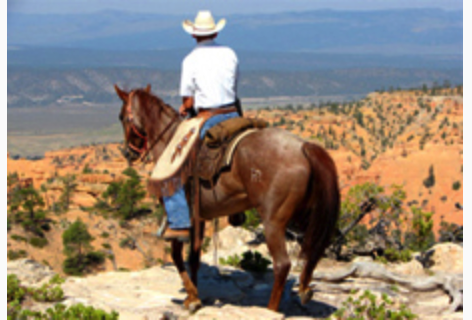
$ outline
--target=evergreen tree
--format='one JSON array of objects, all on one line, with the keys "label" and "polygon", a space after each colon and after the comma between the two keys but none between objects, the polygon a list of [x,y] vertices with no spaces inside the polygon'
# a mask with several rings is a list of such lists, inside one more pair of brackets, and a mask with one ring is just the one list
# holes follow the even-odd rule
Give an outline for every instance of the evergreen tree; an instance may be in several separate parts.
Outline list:
[{"label": "evergreen tree", "polygon": [[433,165],[431,165],[429,169],[429,174],[427,178],[423,180],[423,185],[428,189],[434,186],[435,184],[435,178]]},{"label": "evergreen tree", "polygon": [[412,225],[413,229],[412,229],[414,237],[413,236],[414,241],[410,245],[411,249],[422,251],[420,252],[425,252],[429,247],[435,243],[435,239],[433,231],[433,218],[432,220],[433,212],[423,212],[421,209],[413,207],[412,210]]},{"label": "evergreen tree", "polygon": [[119,217],[126,220],[134,218],[138,212],[137,208],[138,204],[145,196],[146,192],[141,184],[141,179],[137,172],[132,168],[128,168],[122,172],[123,174],[128,177],[126,180],[117,182],[112,182],[102,196],[107,202],[100,201],[94,206],[98,209],[105,209],[108,211],[116,211]]},{"label": "evergreen tree", "polygon": [[128,168],[122,173],[129,177],[123,184],[120,189],[117,197],[116,201],[119,205],[118,212],[121,218],[126,219],[130,219],[134,217],[136,213],[136,207],[138,203],[145,197],[146,193],[144,189],[141,184],[140,177],[137,173],[133,168]]},{"label": "evergreen tree", "polygon": [[64,248],[64,253],[69,256],[73,255],[76,256],[83,257],[86,252],[91,249],[91,242],[93,238],[88,231],[87,226],[79,219],[78,219],[67,228],[64,232],[62,236]]},{"label": "evergreen tree", "polygon": [[46,216],[46,212],[42,209],[44,206],[44,201],[40,194],[31,186],[27,186],[29,187],[16,189],[12,196],[10,207],[14,222],[20,223],[26,231],[29,231],[39,236],[44,236],[43,230],[49,230],[49,225]]},{"label": "evergreen tree", "polygon": [[59,202],[61,211],[66,212],[69,210],[71,199],[77,187],[76,179],[75,175],[67,175],[65,176],[60,179],[63,184],[63,191],[59,199]]},{"label": "evergreen tree", "polygon": [[64,252],[67,256],[67,258],[63,263],[63,270],[66,274],[75,275],[80,275],[88,271],[89,268],[104,262],[104,254],[99,252],[94,252],[91,243],[94,239],[90,234],[86,225],[79,219],[78,219],[67,228],[64,232],[62,236],[64,248]]},{"label": "evergreen tree", "polygon": [[19,177],[17,172],[13,172],[15,173],[8,173],[7,176],[7,204],[10,205],[10,203],[16,190],[15,190],[19,181]]}]

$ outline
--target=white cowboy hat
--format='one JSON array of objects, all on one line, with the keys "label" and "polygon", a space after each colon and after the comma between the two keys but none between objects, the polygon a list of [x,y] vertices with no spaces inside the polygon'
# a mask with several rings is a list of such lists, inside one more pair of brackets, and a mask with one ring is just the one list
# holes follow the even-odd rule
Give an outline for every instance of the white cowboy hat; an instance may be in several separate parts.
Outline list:
[{"label": "white cowboy hat", "polygon": [[217,33],[223,29],[226,23],[226,19],[221,19],[216,25],[210,11],[199,11],[195,19],[194,23],[189,20],[185,20],[182,24],[183,28],[187,33],[198,36],[204,36],[213,34]]}]

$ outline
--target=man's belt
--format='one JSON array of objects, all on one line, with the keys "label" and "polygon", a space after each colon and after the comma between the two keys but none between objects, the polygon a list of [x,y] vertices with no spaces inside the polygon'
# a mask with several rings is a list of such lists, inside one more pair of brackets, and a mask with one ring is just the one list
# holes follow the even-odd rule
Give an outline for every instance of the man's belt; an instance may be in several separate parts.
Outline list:
[{"label": "man's belt", "polygon": [[216,115],[229,113],[236,112],[237,112],[237,109],[234,104],[226,105],[224,107],[214,108],[198,108],[198,117],[209,118]]}]

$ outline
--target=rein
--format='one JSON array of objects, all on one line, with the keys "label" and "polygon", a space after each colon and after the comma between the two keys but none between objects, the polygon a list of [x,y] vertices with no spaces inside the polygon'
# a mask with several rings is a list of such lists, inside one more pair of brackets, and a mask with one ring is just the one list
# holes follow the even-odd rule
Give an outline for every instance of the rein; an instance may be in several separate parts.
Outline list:
[{"label": "rein", "polygon": [[126,108],[127,112],[127,120],[130,124],[132,130],[140,139],[144,140],[143,144],[144,145],[140,148],[136,146],[131,143],[129,138],[129,136],[127,140],[128,147],[140,154],[140,161],[144,162],[149,153],[152,149],[162,138],[166,132],[170,129],[174,122],[180,115],[176,112],[169,122],[163,130],[152,143],[148,146],[148,139],[146,133],[142,133],[136,125],[134,121],[133,122],[134,118],[131,107],[132,100],[134,96],[134,91],[130,93],[129,100],[130,102]]},{"label": "rein", "polygon": [[[174,123],[174,120],[178,118],[178,116],[180,115],[176,114],[174,116],[164,129],[159,135],[147,149],[145,153],[140,159],[140,161],[144,162],[144,160],[147,157],[149,153],[153,148],[161,139],[164,135],[171,127]],[[146,139],[144,143],[144,145],[146,145],[147,139]]]}]

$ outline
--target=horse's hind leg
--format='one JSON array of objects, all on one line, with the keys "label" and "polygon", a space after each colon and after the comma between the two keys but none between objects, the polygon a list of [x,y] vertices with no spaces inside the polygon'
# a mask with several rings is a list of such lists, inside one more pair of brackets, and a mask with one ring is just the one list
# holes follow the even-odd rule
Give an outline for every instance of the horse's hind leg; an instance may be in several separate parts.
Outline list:
[{"label": "horse's hind leg", "polygon": [[300,276],[299,295],[302,304],[306,304],[309,300],[310,301],[313,295],[313,291],[312,290],[309,286],[309,284],[312,278],[312,274],[317,262],[318,261],[314,262],[307,260],[305,263],[303,270]]},{"label": "horse's hind leg", "polygon": [[187,297],[184,302],[184,307],[192,312],[196,311],[197,309],[201,307],[201,302],[198,297],[198,291],[196,286],[191,280],[185,268],[184,261],[182,256],[183,242],[176,240],[172,240],[172,257],[175,265],[183,282],[184,287],[187,293]]},{"label": "horse's hind leg", "polygon": [[285,226],[275,222],[269,222],[264,224],[264,230],[266,235],[266,239],[269,251],[273,259],[274,282],[270,300],[268,305],[268,309],[276,311],[278,310],[281,298],[289,271],[291,267],[291,263],[286,249],[285,236]]}]

